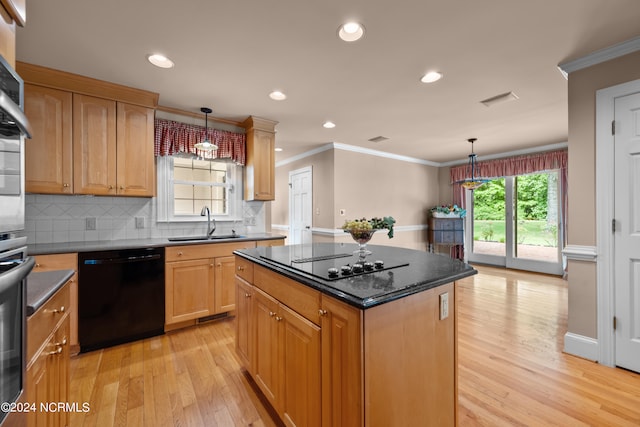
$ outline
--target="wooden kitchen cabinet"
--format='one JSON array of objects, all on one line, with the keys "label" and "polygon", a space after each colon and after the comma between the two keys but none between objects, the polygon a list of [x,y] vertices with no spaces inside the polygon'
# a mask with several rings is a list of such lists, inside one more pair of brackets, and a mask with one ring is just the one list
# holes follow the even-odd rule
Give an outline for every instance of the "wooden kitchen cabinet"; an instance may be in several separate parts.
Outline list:
[{"label": "wooden kitchen cabinet", "polygon": [[232,254],[234,250],[256,247],[254,240],[236,243],[215,243],[199,245],[169,246],[165,250],[165,325],[180,325],[185,322],[217,314],[229,312],[235,310],[236,293],[235,288],[235,258]]},{"label": "wooden kitchen cabinet", "polygon": [[25,83],[24,99],[25,103],[25,112],[32,126],[32,138],[28,142],[28,154],[25,159],[26,191],[34,193],[61,194],[73,194],[72,114],[72,96],[70,92]]},{"label": "wooden kitchen cabinet", "polygon": [[34,140],[26,145],[26,188],[28,192],[51,194],[78,194],[150,197],[155,196],[154,115],[158,95],[152,93],[68,73],[18,62],[18,71],[25,81],[25,112],[34,129]]},{"label": "wooden kitchen cabinet", "polygon": [[358,426],[363,425],[362,384],[362,312],[357,309],[326,295],[322,295],[321,322],[322,356],[322,427],[341,426]]},{"label": "wooden kitchen cabinet", "polygon": [[69,369],[70,361],[69,340],[70,324],[68,312],[63,308],[69,305],[69,284],[67,283],[54,294],[51,299],[27,319],[27,361],[26,384],[27,402],[36,406],[34,411],[30,411],[27,415],[27,427],[69,426],[69,412],[56,410],[50,411],[41,410],[40,404],[53,404],[70,402],[69,397]]},{"label": "wooden kitchen cabinet", "polygon": [[252,352],[254,359],[254,369],[253,376],[259,387],[287,425],[294,426],[321,426],[321,349],[320,328],[313,323],[259,289],[254,287],[253,300],[253,318],[255,334],[255,346]]},{"label": "wooden kitchen cabinet", "polygon": [[245,173],[244,180],[244,194],[245,200],[253,200],[268,201],[275,200],[275,126],[278,122],[255,117],[249,117],[243,124],[246,130],[246,163],[244,169]]},{"label": "wooden kitchen cabinet", "polygon": [[253,347],[252,338],[254,335],[251,330],[251,322],[250,320],[252,311],[254,290],[250,283],[246,281],[238,275],[235,279],[236,287],[236,351],[244,368],[252,374],[253,368],[251,361],[252,347]]},{"label": "wooden kitchen cabinet", "polygon": [[77,273],[78,269],[77,260],[77,253],[63,253],[61,254],[35,255],[35,261],[34,272],[40,272],[60,270],[72,270],[75,272],[68,282],[69,294],[69,302],[67,305],[67,311],[69,315],[70,323],[69,339],[70,343],[70,351],[72,355],[78,354],[80,349],[78,341],[78,279]]}]

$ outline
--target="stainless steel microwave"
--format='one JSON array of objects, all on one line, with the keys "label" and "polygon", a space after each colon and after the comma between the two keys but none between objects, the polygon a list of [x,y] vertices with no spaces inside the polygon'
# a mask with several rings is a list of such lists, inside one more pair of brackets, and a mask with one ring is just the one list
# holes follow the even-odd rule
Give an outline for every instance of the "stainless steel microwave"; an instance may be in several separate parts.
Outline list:
[{"label": "stainless steel microwave", "polygon": [[25,186],[24,168],[25,162],[24,143],[25,137],[30,138],[29,124],[24,113],[24,82],[2,56],[0,56],[0,207],[0,237],[24,229],[24,218]]}]

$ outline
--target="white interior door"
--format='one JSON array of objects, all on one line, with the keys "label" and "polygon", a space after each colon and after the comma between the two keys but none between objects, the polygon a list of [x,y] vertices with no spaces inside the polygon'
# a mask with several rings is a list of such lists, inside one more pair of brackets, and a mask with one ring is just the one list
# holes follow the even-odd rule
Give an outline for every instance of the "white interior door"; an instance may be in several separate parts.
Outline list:
[{"label": "white interior door", "polygon": [[615,314],[616,318],[615,343],[615,355],[616,365],[635,371],[640,373],[640,93],[615,99],[615,120],[616,128],[615,137],[614,171],[615,193],[614,209],[616,225],[614,235]]},{"label": "white interior door", "polygon": [[290,197],[289,198],[289,240],[291,244],[303,244],[312,242],[312,167],[308,167],[289,172]]}]

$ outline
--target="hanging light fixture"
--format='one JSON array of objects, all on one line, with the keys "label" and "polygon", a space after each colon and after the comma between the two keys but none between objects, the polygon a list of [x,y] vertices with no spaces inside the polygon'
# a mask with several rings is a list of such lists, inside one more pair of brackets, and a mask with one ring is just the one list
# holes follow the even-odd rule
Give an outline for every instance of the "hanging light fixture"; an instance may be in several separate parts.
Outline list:
[{"label": "hanging light fixture", "polygon": [[195,148],[200,150],[209,152],[218,150],[218,146],[210,141],[207,134],[208,132],[208,114],[212,113],[212,109],[205,107],[201,107],[201,112],[205,113],[205,137],[204,141],[195,144]]},{"label": "hanging light fixture", "polygon": [[470,169],[470,177],[465,179],[461,184],[465,189],[474,190],[478,188],[490,180],[475,177],[476,161],[476,155],[473,149],[473,144],[478,138],[471,138],[467,141],[471,143],[472,153],[468,156],[469,160],[468,169]]}]

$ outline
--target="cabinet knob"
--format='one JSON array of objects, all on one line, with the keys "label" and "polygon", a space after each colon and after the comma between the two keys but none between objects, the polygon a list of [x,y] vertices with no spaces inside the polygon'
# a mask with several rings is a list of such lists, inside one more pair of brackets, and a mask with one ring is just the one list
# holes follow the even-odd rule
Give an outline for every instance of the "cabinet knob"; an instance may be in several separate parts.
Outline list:
[{"label": "cabinet knob", "polygon": [[270,317],[274,317],[276,313],[271,311],[269,313]]},{"label": "cabinet knob", "polygon": [[52,351],[47,354],[51,355],[57,355],[61,354],[63,350],[62,347],[57,347],[56,350]]},{"label": "cabinet knob", "polygon": [[182,256],[183,255],[183,251],[182,253],[181,251],[177,253],[178,256]]},{"label": "cabinet knob", "polygon": [[67,345],[67,339],[65,336],[61,342],[53,344],[56,345],[54,346],[61,347]]},{"label": "cabinet knob", "polygon": [[213,268],[214,264],[212,263],[211,262],[210,267]]},{"label": "cabinet knob", "polygon": [[111,186],[110,184],[108,187],[109,190],[112,190],[113,188],[112,184]]},{"label": "cabinet knob", "polygon": [[120,186],[120,190],[124,190],[124,186]]},{"label": "cabinet knob", "polygon": [[328,312],[326,310],[320,309],[319,310],[319,316],[326,316]]},{"label": "cabinet knob", "polygon": [[40,268],[41,266],[41,264],[37,263],[35,265],[36,268]]},{"label": "cabinet knob", "polygon": [[283,320],[283,318],[278,316],[275,317],[276,321],[280,322],[279,321]]},{"label": "cabinet knob", "polygon": [[62,306],[58,309],[54,309],[50,311],[53,313],[57,313],[61,314],[65,313],[66,309],[64,306]]},{"label": "cabinet knob", "polygon": [[63,187],[66,188],[68,188],[70,185],[67,183],[63,183]]},{"label": "cabinet knob", "polygon": [[244,266],[238,266],[237,269],[239,271],[244,271],[245,267],[244,269]]},{"label": "cabinet knob", "polygon": [[245,298],[250,298],[251,296],[251,294],[247,293],[244,294]]},{"label": "cabinet knob", "polygon": [[221,267],[223,265],[221,263],[217,263],[217,267]]}]

